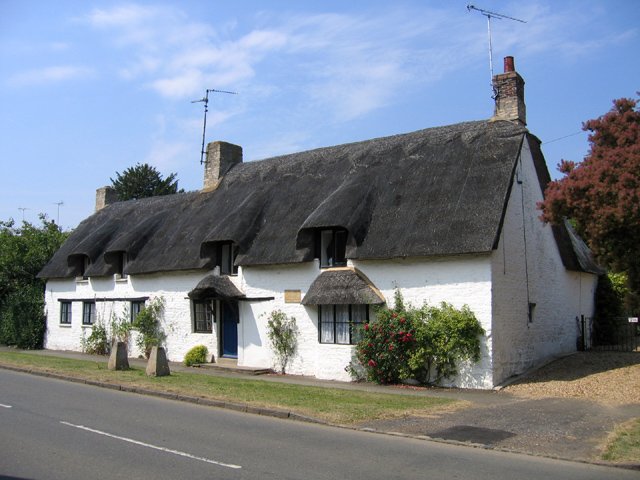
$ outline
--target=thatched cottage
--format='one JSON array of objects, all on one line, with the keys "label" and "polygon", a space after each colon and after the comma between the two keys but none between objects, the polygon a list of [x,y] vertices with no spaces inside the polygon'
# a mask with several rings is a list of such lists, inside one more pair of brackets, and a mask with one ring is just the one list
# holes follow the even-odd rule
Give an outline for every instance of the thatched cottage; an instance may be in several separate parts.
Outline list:
[{"label": "thatched cottage", "polygon": [[218,357],[236,358],[239,366],[272,367],[273,357],[266,334],[267,315],[277,309],[296,317],[300,332],[298,353],[289,369],[291,373],[349,381],[345,368],[352,359],[355,327],[374,318],[374,306],[392,302],[397,288],[412,305],[445,301],[459,307],[468,304],[486,330],[480,363],[464,366],[451,385],[488,389],[510,377],[551,358],[575,350],[579,333],[577,317],[592,314],[597,269],[586,247],[568,226],[554,227],[540,223],[536,207],[550,178],[538,139],[525,128],[524,82],[509,60],[505,72],[494,77],[497,94],[495,116],[488,120],[463,123],[243,163],[241,147],[222,142],[208,144],[203,189],[199,191],[109,204],[109,190],[100,189],[95,213],[82,222],[39,275],[46,279],[47,349],[77,349],[96,321],[108,322],[113,313],[136,312],[150,299],[161,296],[165,301],[163,321],[168,359],[180,362],[191,347],[203,343]]}]

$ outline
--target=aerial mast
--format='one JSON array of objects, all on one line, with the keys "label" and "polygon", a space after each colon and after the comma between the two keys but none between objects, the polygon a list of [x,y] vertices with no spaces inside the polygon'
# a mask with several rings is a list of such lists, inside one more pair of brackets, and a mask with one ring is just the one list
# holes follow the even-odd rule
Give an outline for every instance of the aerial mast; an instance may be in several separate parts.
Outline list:
[{"label": "aerial mast", "polygon": [[206,124],[208,108],[209,97],[209,93],[214,93],[237,94],[237,92],[228,91],[212,89],[207,89],[205,95],[202,99],[192,101],[191,103],[195,103],[204,102],[204,114],[203,129],[202,140],[201,153],[200,164],[204,164],[205,146]]},{"label": "aerial mast", "polygon": [[63,200],[58,202],[54,202],[55,205],[57,205],[57,220],[56,222],[59,227],[60,224],[60,220],[59,222],[60,214],[60,206],[63,206],[64,204]]},{"label": "aerial mast", "polygon": [[487,17],[488,32],[489,48],[489,55],[490,77],[492,88],[493,90],[493,75],[492,45],[491,24],[491,18],[502,19],[507,19],[515,21],[522,23],[526,23],[526,21],[520,19],[505,15],[499,13],[493,12],[479,8],[471,4],[467,4],[467,9],[470,13],[471,10],[479,11],[478,12]]}]

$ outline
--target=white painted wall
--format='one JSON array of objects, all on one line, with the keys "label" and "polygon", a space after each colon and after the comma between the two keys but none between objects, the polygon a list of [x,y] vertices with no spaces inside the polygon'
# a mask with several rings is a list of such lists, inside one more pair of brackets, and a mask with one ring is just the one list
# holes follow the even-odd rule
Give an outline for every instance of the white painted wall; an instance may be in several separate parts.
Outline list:
[{"label": "white painted wall", "polygon": [[[275,297],[271,302],[241,302],[241,324],[244,346],[239,353],[239,364],[249,366],[273,366],[273,360],[267,339],[266,328],[269,312],[278,309],[295,317],[300,333],[298,354],[289,368],[290,373],[313,376],[324,379],[351,380],[345,368],[353,358],[353,346],[321,344],[318,340],[318,307],[284,303],[284,290],[301,290],[303,295],[321,272],[317,262],[298,265],[270,267],[255,267],[244,270],[243,287],[248,297]],[[433,260],[417,259],[402,259],[378,261],[360,261],[350,263],[369,278],[381,291],[388,302],[393,302],[395,288],[400,289],[406,302],[420,307],[423,303],[436,304],[446,301],[457,307],[467,304],[474,312],[487,332],[482,348],[483,358],[479,364],[463,366],[460,377],[451,384],[472,388],[488,388],[492,386],[491,361],[488,354],[491,350],[491,264],[488,256],[464,256]]]},{"label": "white painted wall", "polygon": [[[48,281],[45,296],[47,320],[47,330],[45,344],[46,349],[80,351],[82,346],[82,338],[90,335],[92,327],[82,326],[82,300],[96,300],[96,321],[109,326],[113,315],[122,316],[129,312],[129,302],[108,300],[117,298],[162,297],[166,303],[161,322],[167,337],[166,345],[168,360],[181,361],[188,350],[197,344],[204,344],[213,352],[217,352],[217,335],[214,327],[213,334],[193,333],[191,307],[187,294],[209,272],[193,271],[158,275],[128,276],[126,280],[115,280],[115,277],[93,277],[86,281],[77,281],[73,279],[56,279]],[[60,299],[73,300],[72,307],[72,322],[70,327],[60,324]],[[135,342],[131,341],[129,351],[131,356],[137,356],[141,354],[135,347]]]},{"label": "white painted wall", "polygon": [[[595,275],[567,271],[564,267],[550,226],[542,223],[538,218],[540,213],[535,204],[543,199],[528,143],[525,141],[513,184],[498,248],[492,255],[493,300],[493,349],[494,383],[498,384],[504,380],[561,355],[575,351],[578,328],[576,318],[583,314],[590,316],[593,310],[593,297],[597,280]],[[528,317],[528,302],[536,303],[532,322]]]},{"label": "white painted wall", "polygon": [[[273,300],[252,300],[239,302],[240,320],[238,327],[238,364],[242,366],[275,367],[266,329],[269,313],[278,309],[296,318],[300,334],[297,354],[288,369],[289,373],[346,381],[351,379],[345,368],[353,358],[353,346],[322,344],[318,341],[318,307],[284,302],[284,290],[301,290],[303,296],[321,272],[318,261],[301,264],[244,268],[232,280],[251,298],[273,297]],[[181,361],[188,350],[195,345],[204,344],[217,356],[219,323],[215,324],[213,334],[197,334],[192,332],[193,321],[190,301],[186,296],[208,272],[187,272],[158,275],[129,276],[126,280],[115,281],[114,277],[92,278],[87,281],[65,280],[51,280],[47,283],[46,302],[48,321],[46,349],[80,350],[83,336],[89,336],[92,327],[82,327],[82,299],[161,297],[166,301],[162,321],[163,327],[168,336],[166,344],[169,361]],[[410,259],[353,262],[353,266],[361,270],[381,291],[386,299],[392,303],[396,287],[402,291],[405,301],[418,307],[424,303],[437,304],[445,300],[458,307],[468,304],[488,332],[483,344],[483,359],[479,364],[463,366],[461,377],[451,384],[467,387],[486,388],[491,387],[491,361],[488,353],[491,349],[491,307],[490,262],[488,256],[462,256],[436,260]],[[109,324],[112,314],[124,316],[128,301],[96,301],[97,321]],[[60,299],[72,300],[72,326],[60,325]],[[134,357],[141,354],[131,341],[130,352]]]}]

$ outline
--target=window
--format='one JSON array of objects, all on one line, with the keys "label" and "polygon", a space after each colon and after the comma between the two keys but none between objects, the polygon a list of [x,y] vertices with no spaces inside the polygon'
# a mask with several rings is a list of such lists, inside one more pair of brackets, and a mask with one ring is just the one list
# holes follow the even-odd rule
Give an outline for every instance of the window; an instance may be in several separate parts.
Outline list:
[{"label": "window", "polygon": [[318,243],[320,247],[320,251],[318,256],[320,259],[320,266],[323,268],[346,265],[346,247],[348,232],[343,229],[331,229],[329,230],[321,230],[319,233],[319,239]]},{"label": "window", "polygon": [[360,338],[360,327],[369,320],[369,310],[368,305],[319,305],[319,339],[320,343],[338,344],[356,344]]},{"label": "window", "polygon": [[145,305],[145,301],[131,301],[130,308],[130,319],[131,323],[133,323],[138,315],[144,307]]},{"label": "window", "polygon": [[70,325],[72,320],[72,303],[67,301],[60,302],[60,324]]},{"label": "window", "polygon": [[237,275],[238,271],[237,265],[235,265],[235,261],[238,254],[238,249],[236,245],[231,242],[225,242],[218,245],[217,257],[218,261],[217,266],[220,266],[220,274],[225,275]]},{"label": "window", "polygon": [[79,264],[80,274],[78,279],[84,280],[88,280],[89,277],[85,274],[90,265],[90,260],[88,256],[84,255],[83,255],[81,259]]},{"label": "window", "polygon": [[215,311],[213,307],[213,302],[210,300],[205,300],[203,301],[193,301],[194,329],[194,333],[212,333],[212,326],[215,316]]},{"label": "window", "polygon": [[126,252],[122,252],[119,256],[117,269],[116,276],[119,279],[126,279],[127,275],[124,271],[127,261],[127,256]]},{"label": "window", "polygon": [[93,325],[95,322],[96,311],[95,306],[95,302],[83,302],[83,310],[82,325]]}]

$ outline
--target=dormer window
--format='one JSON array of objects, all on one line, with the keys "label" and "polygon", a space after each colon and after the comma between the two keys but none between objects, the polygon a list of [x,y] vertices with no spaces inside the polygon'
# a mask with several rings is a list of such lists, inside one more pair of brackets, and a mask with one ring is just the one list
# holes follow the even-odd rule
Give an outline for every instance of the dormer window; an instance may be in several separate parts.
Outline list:
[{"label": "dormer window", "polygon": [[116,278],[121,279],[126,279],[127,275],[124,270],[128,260],[126,252],[123,252],[119,255],[117,267]]},{"label": "dormer window", "polygon": [[238,247],[232,242],[223,242],[218,245],[217,256],[217,265],[220,269],[220,275],[238,275],[238,268],[235,264],[235,261],[238,254]]},{"label": "dormer window", "polygon": [[80,263],[81,271],[79,277],[83,280],[88,280],[88,276],[86,275],[86,271],[87,271],[90,265],[90,261],[89,257],[85,255],[85,256],[82,257],[81,265]]},{"label": "dormer window", "polygon": [[317,241],[320,251],[316,254],[319,259],[321,268],[327,268],[339,266],[346,266],[346,248],[348,233],[346,229],[325,229],[319,231],[319,237]]}]

